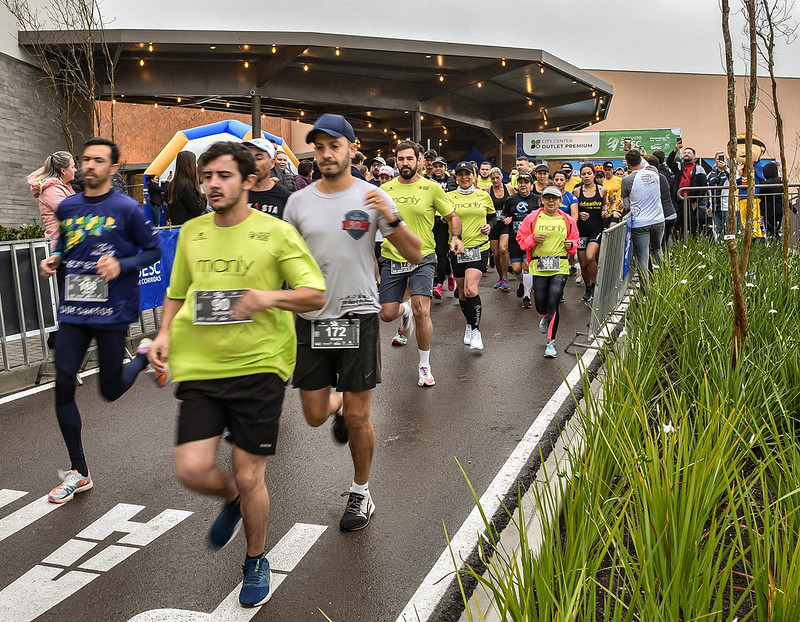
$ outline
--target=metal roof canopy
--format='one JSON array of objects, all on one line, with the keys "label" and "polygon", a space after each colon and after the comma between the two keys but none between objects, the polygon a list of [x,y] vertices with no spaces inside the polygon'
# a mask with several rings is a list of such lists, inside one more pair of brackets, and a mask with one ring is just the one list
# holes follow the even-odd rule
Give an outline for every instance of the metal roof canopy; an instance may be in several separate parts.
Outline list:
[{"label": "metal roof canopy", "polygon": [[[119,30],[107,29],[104,36],[115,65],[115,96],[128,103],[189,107],[251,114],[253,95],[261,96],[261,112],[269,116],[312,122],[322,112],[343,114],[354,125],[362,150],[390,149],[400,138],[415,137],[444,151],[455,152],[474,146],[486,151],[502,150],[501,143],[513,151],[516,132],[580,129],[605,118],[613,95],[613,86],[541,50],[419,41],[321,33]],[[79,41],[82,33],[58,31],[19,32],[19,42],[23,47],[37,41],[57,46]],[[104,83],[99,98],[111,99],[110,87]],[[420,119],[419,133],[414,130],[415,117]]]}]

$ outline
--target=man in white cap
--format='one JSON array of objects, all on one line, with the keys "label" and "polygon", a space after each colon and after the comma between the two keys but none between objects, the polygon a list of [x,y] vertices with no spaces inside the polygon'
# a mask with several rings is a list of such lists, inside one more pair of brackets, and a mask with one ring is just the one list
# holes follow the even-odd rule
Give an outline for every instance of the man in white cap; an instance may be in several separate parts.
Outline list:
[{"label": "man in white cap", "polygon": [[253,208],[276,217],[282,219],[285,206],[290,193],[283,185],[278,184],[272,176],[272,172],[275,165],[276,149],[272,142],[263,138],[257,138],[243,143],[253,155],[255,160],[257,180],[248,193],[248,205]]}]

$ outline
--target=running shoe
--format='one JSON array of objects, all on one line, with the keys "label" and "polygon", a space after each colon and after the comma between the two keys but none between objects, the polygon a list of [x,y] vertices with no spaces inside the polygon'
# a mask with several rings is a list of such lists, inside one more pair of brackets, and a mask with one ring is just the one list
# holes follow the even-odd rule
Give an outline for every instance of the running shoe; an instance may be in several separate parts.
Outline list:
[{"label": "running shoe", "polygon": [[435,381],[429,367],[425,366],[419,366],[419,375],[418,384],[420,387],[427,386],[435,386]]},{"label": "running shoe", "polygon": [[152,339],[144,338],[139,343],[137,349],[137,354],[142,354],[146,355],[149,349],[152,344]]},{"label": "running shoe", "polygon": [[544,354],[544,357],[549,358],[557,358],[557,351],[555,346],[555,342],[556,341],[552,340],[547,343]]},{"label": "running shoe", "polygon": [[522,298],[524,293],[524,287],[522,283],[520,282],[519,286],[518,286],[516,294],[518,298]]},{"label": "running shoe", "polygon": [[433,298],[437,299],[441,299],[443,295],[443,289],[442,284],[437,284],[433,289]]},{"label": "running shoe", "polygon": [[500,289],[502,286],[502,279],[498,279],[496,283],[493,286],[494,289]]},{"label": "running shoe", "polygon": [[349,442],[349,432],[343,413],[343,407],[341,407],[333,414],[332,433],[335,441],[338,443],[343,445]]},{"label": "running shoe", "polygon": [[391,344],[393,346],[405,346],[408,340],[406,336],[401,334],[398,332],[393,338]]},{"label": "running shoe", "polygon": [[592,288],[590,287],[586,287],[585,291],[582,297],[582,301],[588,303],[592,298]]},{"label": "running shoe", "polygon": [[579,273],[576,279],[576,284],[580,284],[584,283],[583,275]]},{"label": "running shoe", "polygon": [[458,287],[455,287],[453,291],[453,294],[454,298],[459,298],[459,292]]},{"label": "running shoe", "polygon": [[502,291],[506,293],[510,291],[509,283],[507,278],[503,278],[505,279],[502,279],[502,286],[501,284]]},{"label": "running shoe", "polygon": [[483,347],[482,337],[480,332],[477,328],[472,331],[470,346],[470,350],[482,350],[484,346]]},{"label": "running shoe", "polygon": [[158,387],[162,388],[168,385],[171,381],[171,374],[169,366],[165,361],[164,366],[164,372],[155,371],[154,376],[155,381]]},{"label": "running shoe", "polygon": [[241,527],[242,517],[240,507],[240,499],[238,496],[235,500],[224,505],[208,532],[207,541],[210,547],[216,549],[221,549],[234,539]]},{"label": "running shoe", "polygon": [[569,269],[569,276],[572,277],[576,275],[577,274],[577,270],[576,266],[572,265]]},{"label": "running shoe", "polygon": [[471,344],[472,334],[472,328],[470,325],[466,325],[466,327],[463,341],[464,345],[469,345]]},{"label": "running shoe", "polygon": [[539,323],[539,329],[541,333],[546,334],[548,329],[548,327],[550,320],[549,316],[545,315],[541,319]]},{"label": "running shoe", "polygon": [[524,296],[522,300],[522,304],[521,305],[523,309],[528,309],[532,308],[532,305],[531,300],[529,296]]},{"label": "running shoe", "polygon": [[402,305],[404,309],[401,319],[400,328],[399,326],[398,334],[405,336],[407,338],[413,336],[415,329],[415,320],[410,300]]},{"label": "running shoe", "polygon": [[354,531],[362,529],[368,525],[375,510],[375,505],[372,500],[369,491],[363,494],[350,491],[342,494],[342,496],[349,495],[345,510],[340,522],[340,530],[345,531]]},{"label": "running shoe", "polygon": [[259,558],[246,558],[242,567],[243,573],[243,582],[239,597],[239,602],[242,607],[256,607],[264,604],[271,598],[272,594],[270,589],[271,583],[271,576],[269,563],[265,555],[262,554]]},{"label": "running shoe", "polygon": [[448,287],[449,291],[454,291],[455,287],[455,278],[451,275],[449,276],[448,277]]},{"label": "running shoe", "polygon": [[93,484],[90,472],[85,476],[76,470],[63,471],[59,469],[58,474],[63,483],[50,491],[48,498],[49,502],[58,504],[67,502],[73,499],[74,494],[83,492],[93,488]]}]

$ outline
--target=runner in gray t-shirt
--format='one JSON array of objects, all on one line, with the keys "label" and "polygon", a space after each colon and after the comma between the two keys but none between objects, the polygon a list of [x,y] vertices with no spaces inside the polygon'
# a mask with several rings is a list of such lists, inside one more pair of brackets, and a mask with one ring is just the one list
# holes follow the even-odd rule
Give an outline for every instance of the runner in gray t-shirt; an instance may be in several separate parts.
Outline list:
[{"label": "runner in gray t-shirt", "polygon": [[[370,415],[371,391],[380,380],[379,305],[373,265],[375,233],[379,229],[410,262],[421,263],[421,241],[402,221],[393,202],[385,192],[351,176],[351,160],[356,150],[353,128],[342,116],[324,114],[316,122],[306,141],[314,144],[315,158],[323,178],[313,184],[292,194],[285,207],[284,219],[298,229],[325,277],[327,303],[319,312],[298,314],[296,321],[298,351],[292,385],[300,389],[302,406],[308,423],[316,428],[334,414],[333,436],[340,443],[349,442],[354,468],[354,475],[347,504],[339,526],[342,531],[353,531],[366,527],[375,509],[369,490],[369,476],[375,441]],[[334,385],[339,394],[330,392]]]}]

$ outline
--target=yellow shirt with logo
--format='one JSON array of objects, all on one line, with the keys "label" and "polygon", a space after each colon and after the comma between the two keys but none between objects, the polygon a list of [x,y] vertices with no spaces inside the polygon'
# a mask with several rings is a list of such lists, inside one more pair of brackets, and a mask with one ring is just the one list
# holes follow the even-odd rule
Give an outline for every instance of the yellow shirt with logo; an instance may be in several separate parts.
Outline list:
[{"label": "yellow shirt with logo", "polygon": [[607,190],[607,203],[609,206],[609,211],[619,203],[621,199],[621,178],[612,175],[612,179],[603,179],[603,185]]},{"label": "yellow shirt with logo", "polygon": [[481,226],[487,223],[487,217],[495,213],[494,204],[489,194],[477,189],[468,195],[460,193],[457,189],[445,194],[453,206],[462,223],[462,232],[461,239],[465,248],[479,247],[482,252],[490,247],[488,236],[480,232]]},{"label": "yellow shirt with logo", "polygon": [[214,214],[207,214],[187,221],[180,231],[167,297],[185,301],[170,325],[171,348],[168,361],[173,379],[177,381],[218,379],[273,372],[285,381],[294,370],[296,358],[296,338],[292,312],[275,308],[253,314],[251,322],[208,325],[194,323],[195,291],[203,290],[251,289],[272,291],[280,290],[284,281],[292,288],[305,287],[325,291],[325,282],[318,266],[297,230],[289,224],[265,213],[251,210],[248,218],[232,227],[218,227],[214,221]]},{"label": "yellow shirt with logo", "polygon": [[[421,240],[423,258],[435,252],[435,241],[433,232],[434,218],[436,214],[442,217],[449,216],[453,211],[453,206],[447,198],[444,191],[438,183],[422,178],[412,183],[402,183],[396,178],[380,187],[392,198],[404,222]],[[407,261],[392,244],[387,237],[383,242],[381,252],[382,256],[393,261],[403,262]]]},{"label": "yellow shirt with logo", "polygon": [[572,175],[567,179],[565,187],[566,192],[574,193],[574,188],[582,183],[581,177],[577,175]]},{"label": "yellow shirt with logo", "polygon": [[[567,226],[561,214],[554,216],[549,216],[542,210],[538,216],[534,230],[534,234],[547,234],[547,239],[543,242],[537,243],[531,251],[532,259],[529,265],[529,273],[539,276],[551,276],[557,274],[569,274],[569,265],[564,244],[567,237]],[[560,269],[555,271],[540,271],[537,267],[537,257],[560,257]]]}]

